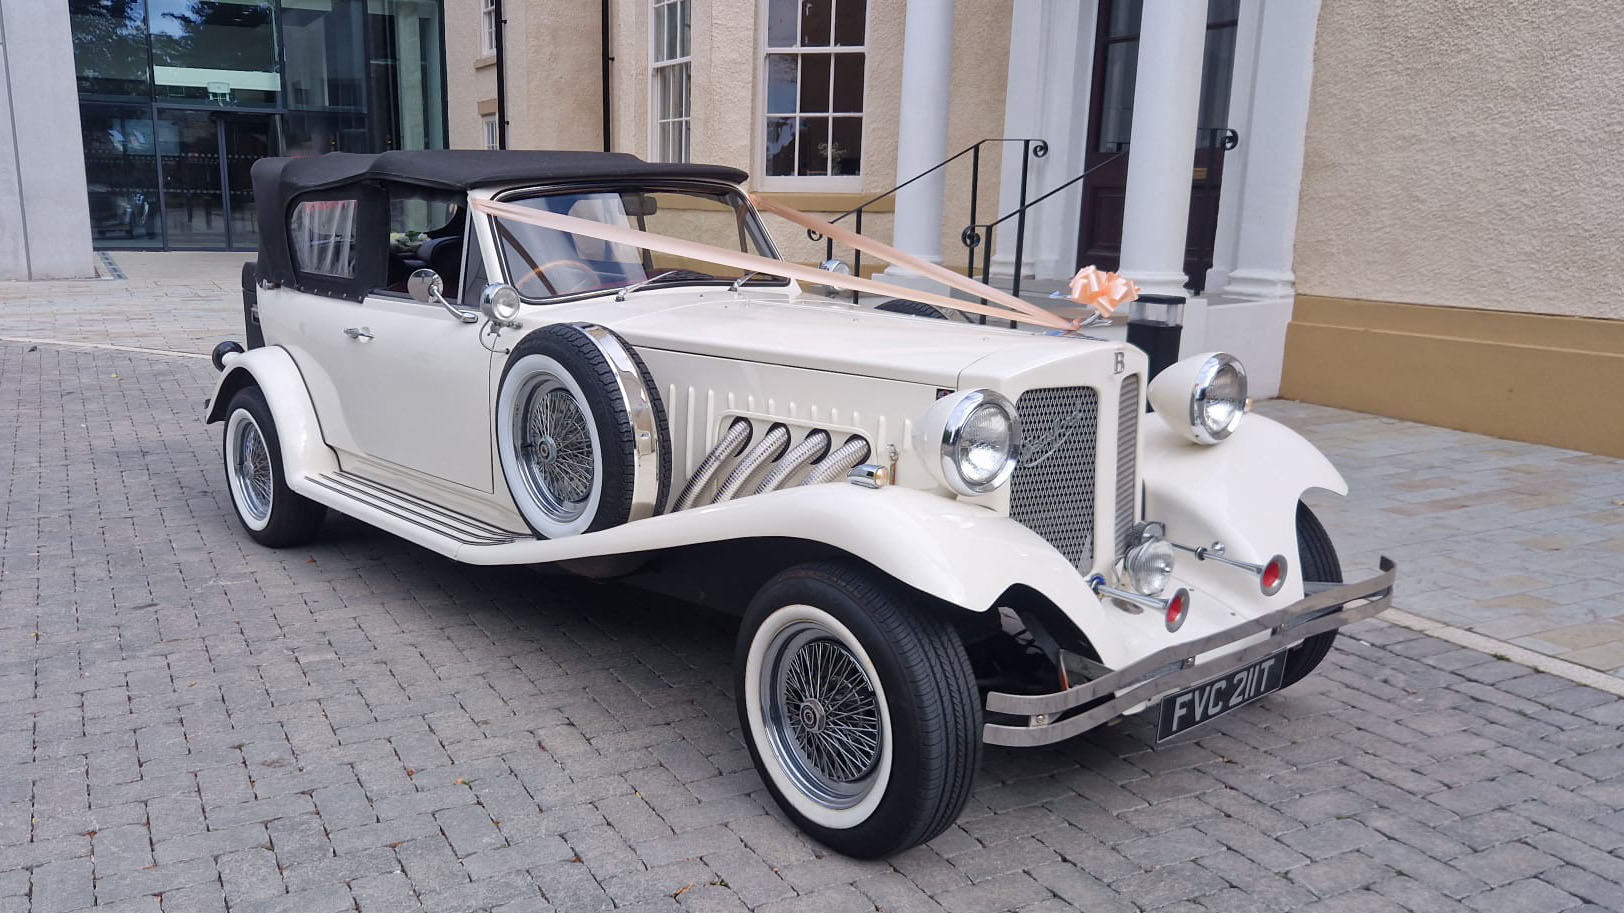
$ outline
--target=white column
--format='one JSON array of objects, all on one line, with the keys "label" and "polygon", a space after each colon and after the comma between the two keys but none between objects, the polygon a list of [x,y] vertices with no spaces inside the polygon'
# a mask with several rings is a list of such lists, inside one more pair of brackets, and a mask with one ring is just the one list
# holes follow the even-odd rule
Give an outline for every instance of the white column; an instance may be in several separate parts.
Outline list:
[{"label": "white column", "polygon": [[1242,214],[1241,189],[1244,184],[1251,142],[1252,120],[1252,103],[1256,79],[1257,59],[1263,0],[1239,0],[1235,43],[1232,61],[1232,81],[1226,126],[1236,129],[1240,137],[1240,145],[1224,154],[1219,206],[1214,243],[1213,266],[1207,271],[1205,295],[1219,295],[1228,283],[1228,278],[1236,263],[1236,245]]},{"label": "white column", "polygon": [[[1082,173],[1086,157],[1088,109],[1091,87],[1095,24],[1098,18],[1097,0],[1015,0],[1012,18],[1003,137],[1036,137],[1048,141],[1047,156],[1032,159],[1028,182],[1029,200]],[[1068,278],[1074,273],[1082,187],[1080,183],[1030,210],[1023,256],[1023,275],[1047,279]],[[999,187],[996,200],[984,192],[977,220],[985,223],[1018,208],[1020,197],[1021,144],[1003,144]],[[1012,275],[1016,234],[1014,219],[999,228],[994,239],[993,274],[1006,277]]]},{"label": "white column", "polygon": [[95,272],[88,207],[86,178],[68,9],[64,4],[0,0],[0,147],[0,279],[36,279],[93,277]]},{"label": "white column", "polygon": [[1204,0],[1145,0],[1140,36],[1123,228],[1120,271],[1135,280],[1146,293],[1183,295],[1186,278],[1183,270],[1208,6]]},{"label": "white column", "polygon": [[[904,182],[946,159],[954,0],[909,0],[906,10],[897,157],[897,183]],[[946,169],[940,170],[897,192],[893,234],[895,247],[929,262],[941,263],[940,245]],[[912,272],[892,266],[885,271],[887,276],[909,278]]]},{"label": "white column", "polygon": [[1229,159],[1240,158],[1241,169],[1231,169],[1227,161],[1221,199],[1216,262],[1209,276],[1222,282],[1212,290],[1229,296],[1264,297],[1291,296],[1294,286],[1293,253],[1312,75],[1312,61],[1319,0],[1254,0],[1257,6],[1243,5],[1240,26],[1247,29],[1247,12],[1254,8],[1260,17],[1257,34],[1255,76],[1245,89],[1251,96],[1245,122],[1231,121],[1240,133],[1240,144]]}]

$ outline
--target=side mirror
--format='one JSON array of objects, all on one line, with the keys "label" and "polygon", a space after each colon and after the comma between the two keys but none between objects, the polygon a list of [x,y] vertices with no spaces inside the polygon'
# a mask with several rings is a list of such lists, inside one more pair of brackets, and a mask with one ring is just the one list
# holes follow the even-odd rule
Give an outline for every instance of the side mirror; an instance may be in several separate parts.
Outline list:
[{"label": "side mirror", "polygon": [[[826,259],[819,264],[819,269],[838,275],[852,275],[852,269],[845,261],[838,259]],[[834,297],[842,293],[842,290],[832,286],[819,286],[825,296]]]},{"label": "side mirror", "polygon": [[457,308],[443,297],[444,284],[442,279],[433,269],[421,268],[416,270],[410,275],[407,285],[409,294],[416,300],[423,303],[436,303],[461,322],[466,324],[478,322],[479,318],[477,314]]},{"label": "side mirror", "polygon": [[423,303],[438,303],[443,297],[444,284],[442,279],[433,269],[421,268],[414,271],[408,279],[408,293],[416,300]]},{"label": "side mirror", "polygon": [[518,325],[513,321],[520,309],[520,296],[514,287],[505,283],[493,283],[485,286],[480,295],[480,311],[489,320],[498,326],[511,328]]}]

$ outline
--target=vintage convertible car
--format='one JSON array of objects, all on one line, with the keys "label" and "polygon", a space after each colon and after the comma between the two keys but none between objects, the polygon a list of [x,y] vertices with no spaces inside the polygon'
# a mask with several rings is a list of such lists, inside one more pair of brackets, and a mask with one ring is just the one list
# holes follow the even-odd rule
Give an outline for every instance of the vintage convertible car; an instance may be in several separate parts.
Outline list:
[{"label": "vintage convertible car", "polygon": [[1313,487],[1345,494],[1344,480],[1317,450],[1282,425],[1246,412],[1245,370],[1222,352],[1187,358],[1149,379],[1145,354],[1120,342],[930,318],[920,306],[878,308],[803,290],[806,271],[846,289],[875,285],[782,261],[733,169],[592,153],[435,151],[262,160],[252,170],[261,228],[258,258],[243,273],[247,344],[222,342],[207,422],[224,422],[224,473],[242,526],[262,545],[288,548],[313,539],[329,507],[466,564],[539,565],[631,583],[743,614],[733,673],[742,733],[768,791],[799,827],[847,855],[879,856],[929,840],[953,822],[967,800],[983,746],[1052,744],[1135,712],[1156,715],[1159,742],[1303,678],[1327,655],[1338,627],[1385,607],[1395,577],[1390,561],[1369,579],[1346,585],[1330,538],[1299,497]]}]

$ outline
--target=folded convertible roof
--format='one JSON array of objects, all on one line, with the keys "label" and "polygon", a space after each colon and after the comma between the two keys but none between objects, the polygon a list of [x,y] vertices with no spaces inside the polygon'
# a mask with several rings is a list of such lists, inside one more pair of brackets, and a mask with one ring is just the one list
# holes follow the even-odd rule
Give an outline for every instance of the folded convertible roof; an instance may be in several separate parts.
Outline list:
[{"label": "folded convertible roof", "polygon": [[[649,163],[631,154],[579,151],[454,150],[396,150],[373,154],[331,152],[317,156],[263,159],[255,164],[255,171],[273,172],[283,200],[299,193],[368,180],[393,181],[464,191],[475,186],[561,180],[694,178],[742,183],[748,175],[738,169],[722,166],[680,163]],[[256,193],[267,191],[256,182]]]}]

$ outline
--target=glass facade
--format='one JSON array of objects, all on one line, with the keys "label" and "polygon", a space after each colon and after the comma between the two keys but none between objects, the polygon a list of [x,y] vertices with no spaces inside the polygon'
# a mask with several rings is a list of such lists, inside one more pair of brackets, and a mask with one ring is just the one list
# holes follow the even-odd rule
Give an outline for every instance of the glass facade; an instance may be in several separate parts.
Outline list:
[{"label": "glass facade", "polygon": [[97,247],[254,249],[257,229],[249,172],[254,160],[269,155],[310,155],[328,151],[375,151],[445,147],[442,5],[438,0],[69,0],[94,241]]}]

